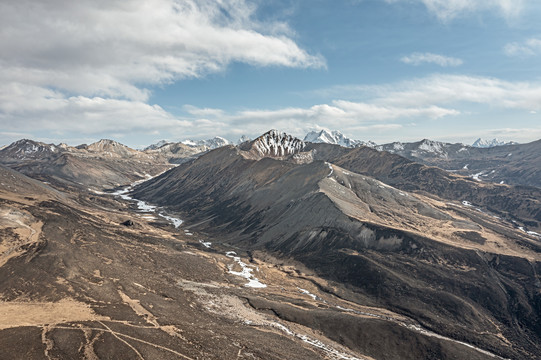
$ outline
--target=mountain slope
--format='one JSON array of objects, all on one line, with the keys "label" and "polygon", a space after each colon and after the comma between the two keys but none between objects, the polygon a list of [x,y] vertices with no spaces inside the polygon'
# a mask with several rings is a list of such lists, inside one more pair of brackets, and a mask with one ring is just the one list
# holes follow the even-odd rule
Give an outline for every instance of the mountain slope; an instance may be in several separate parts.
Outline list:
[{"label": "mountain slope", "polygon": [[[426,358],[435,354],[442,359],[457,357],[472,359],[489,359],[489,355],[449,339],[434,337],[417,328],[419,323],[383,308],[361,306],[344,299],[356,294],[339,283],[331,283],[312,274],[304,274],[305,268],[291,264],[284,266],[252,253],[231,254],[232,247],[208,242],[204,234],[188,232],[133,210],[135,203],[111,195],[80,192],[64,192],[57,198],[58,191],[6,168],[0,166],[0,231],[2,235],[0,247],[0,359],[134,359],[291,359],[411,359]],[[250,288],[244,275],[249,270],[263,282],[266,287]],[[325,287],[333,287],[337,293],[329,292]]]},{"label": "mountain slope", "polygon": [[[406,176],[417,172],[423,166],[399,157],[365,148],[347,149],[321,144],[302,149],[315,157],[342,154],[335,159],[336,164],[342,159],[341,167],[321,161],[297,164],[292,156],[285,161],[262,156],[253,158],[253,145],[245,148],[225,147],[208,153],[136,188],[133,196],[182,212],[192,227],[216,236],[224,242],[254,250],[267,250],[279,257],[298,261],[318,275],[332,281],[345,283],[354,289],[355,296],[348,292],[347,299],[363,305],[383,307],[415,319],[425,327],[446,336],[480,345],[485,349],[514,358],[526,358],[539,351],[538,345],[539,294],[534,285],[541,265],[540,246],[537,240],[516,229],[514,225],[457,202],[452,203],[396,189],[366,175],[352,173],[355,166],[409,187],[424,176],[413,177],[410,184],[405,182]],[[434,184],[432,190],[440,190],[439,183],[469,181],[434,168],[427,168],[429,177],[423,184]],[[472,189],[483,191],[475,181],[470,181]],[[363,158],[368,150],[372,151],[370,160]],[[507,341],[499,337],[500,330]],[[387,168],[389,160],[395,165]],[[506,341],[513,343],[512,350]]]},{"label": "mountain slope", "polygon": [[[264,298],[238,284],[236,277],[223,269],[234,265],[233,260],[222,254],[202,253],[198,241],[190,242],[190,237],[162,224],[155,226],[127,208],[127,204],[108,195],[59,193],[51,188],[14,171],[0,166],[0,234],[0,359],[54,359],[194,359],[265,358],[278,360],[290,357],[301,359],[326,359],[328,351],[344,355],[352,353],[323,335],[305,334],[300,326],[286,324],[280,319],[245,305],[247,295],[254,302],[279,299],[272,292],[266,293]],[[291,291],[289,301],[282,297],[282,304],[303,302],[292,290],[299,280],[284,278],[281,284]],[[137,222],[132,228],[120,224],[128,217],[133,217]],[[306,345],[305,340],[326,348]],[[73,195],[82,203],[69,199]]]},{"label": "mountain slope", "polygon": [[215,137],[210,139],[204,140],[192,141],[194,140],[185,140],[181,142],[184,144],[193,147],[199,147],[204,148],[205,152],[207,150],[211,150],[217,148],[230,144],[228,140],[224,138],[219,136],[215,136]]},{"label": "mountain slope", "polygon": [[101,140],[93,144],[74,147],[41,143],[28,140],[20,140],[1,150],[0,151],[0,163],[23,173],[31,177],[62,186],[89,187],[102,188],[122,185],[154,175],[172,167],[168,162],[176,156],[170,153],[164,154],[158,151],[141,152],[111,140]]},{"label": "mountain slope", "polygon": [[451,144],[426,140],[413,143],[394,143],[377,146],[376,149],[400,155],[414,161],[448,170],[458,174],[471,177],[480,181],[541,187],[541,140],[526,144],[511,144],[482,148],[474,147],[461,144]]}]

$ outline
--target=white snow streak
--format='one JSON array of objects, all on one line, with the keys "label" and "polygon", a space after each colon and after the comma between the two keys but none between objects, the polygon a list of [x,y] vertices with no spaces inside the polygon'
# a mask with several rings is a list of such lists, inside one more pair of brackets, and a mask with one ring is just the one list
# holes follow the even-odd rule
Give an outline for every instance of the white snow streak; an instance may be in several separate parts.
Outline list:
[{"label": "white snow streak", "polygon": [[252,273],[254,269],[249,267],[246,263],[242,262],[241,258],[237,256],[235,252],[231,251],[226,253],[226,256],[231,258],[241,267],[241,271],[232,271],[232,265],[228,265],[229,273],[238,276],[243,277],[249,281],[245,286],[255,288],[264,288],[268,286],[259,281]]},{"label": "white snow streak", "polygon": [[[139,211],[145,213],[156,213],[157,206],[149,204],[142,200],[134,199],[130,196],[128,194],[133,188],[135,186],[142,183],[154,178],[148,174],[145,174],[145,179],[137,181],[133,183],[129,186],[123,189],[118,190],[110,194],[112,195],[121,197],[123,200],[132,201],[137,201],[137,206]],[[158,215],[171,223],[175,228],[179,228],[184,221],[178,218],[170,216],[160,212]],[[100,194],[105,194],[97,191],[94,191],[95,193]],[[154,177],[161,175],[160,173]]]}]

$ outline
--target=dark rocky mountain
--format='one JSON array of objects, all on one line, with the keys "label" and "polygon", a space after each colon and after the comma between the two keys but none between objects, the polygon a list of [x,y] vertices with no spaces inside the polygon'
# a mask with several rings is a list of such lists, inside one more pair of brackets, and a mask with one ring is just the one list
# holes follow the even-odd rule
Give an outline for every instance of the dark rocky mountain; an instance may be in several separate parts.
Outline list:
[{"label": "dark rocky mountain", "polygon": [[[538,234],[541,212],[539,189],[480,183],[471,179],[411,161],[399,156],[364,147],[349,149],[329,144],[303,144],[282,134],[271,132],[241,147],[227,146],[205,154],[137,187],[132,196],[163,206],[182,214],[192,228],[207,233],[221,242],[296,262],[326,281],[343,284],[349,290],[324,289],[354,303],[388,310],[399,314],[444,337],[467,343],[504,357],[526,359],[540,352],[541,288],[538,274],[541,269],[541,242]],[[355,347],[364,349],[362,354],[382,357],[365,339],[355,338]],[[267,301],[256,306],[281,314],[282,305]],[[283,144],[287,140],[288,144],[298,144],[288,152],[266,145]],[[333,329],[335,336],[345,338],[349,330],[338,326]],[[417,358],[444,358],[451,355],[421,353]],[[298,320],[294,314],[282,314],[290,321]],[[394,328],[387,320],[382,322]]]},{"label": "dark rocky mountain", "polygon": [[61,183],[65,185],[101,188],[114,187],[150,177],[171,168],[175,164],[195,157],[206,149],[196,148],[179,143],[167,144],[155,150],[138,151],[115,141],[103,139],[90,145],[83,144],[76,147],[71,147],[64,144],[57,145],[38,142],[24,139],[16,142],[0,150],[0,163],[35,178],[55,184]]},{"label": "dark rocky mountain", "polygon": [[316,154],[314,159],[324,159],[357,173],[372,176],[385,183],[407,191],[414,191],[434,195],[448,200],[465,201],[484,208],[510,220],[521,221],[534,229],[539,230],[541,226],[541,189],[527,186],[511,186],[489,183],[480,183],[472,178],[454,174],[436,167],[423,165],[394,154],[380,152],[370,148],[363,147],[347,151],[337,148],[331,149],[327,146],[321,144],[311,150]]},{"label": "dark rocky mountain", "polygon": [[500,183],[541,187],[541,140],[526,144],[511,144],[481,148],[458,144],[452,144],[426,140],[413,143],[394,143],[377,146],[377,150],[390,152],[427,165],[436,166],[458,174],[471,177],[478,181],[483,181]]},{"label": "dark rocky mountain", "polygon": [[292,155],[300,153],[306,145],[303,141],[290,135],[275,130],[271,130],[252,141],[248,141],[241,144],[240,148],[244,151],[243,155],[248,158],[259,159],[264,157],[268,157],[280,159],[284,159],[289,157]]}]

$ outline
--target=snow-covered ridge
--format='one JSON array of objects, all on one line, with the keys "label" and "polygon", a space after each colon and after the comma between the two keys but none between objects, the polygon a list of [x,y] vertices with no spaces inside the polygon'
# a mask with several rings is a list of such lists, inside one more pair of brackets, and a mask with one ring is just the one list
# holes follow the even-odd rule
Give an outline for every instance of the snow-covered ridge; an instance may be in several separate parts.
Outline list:
[{"label": "snow-covered ridge", "polygon": [[324,129],[318,132],[314,131],[307,133],[304,139],[305,142],[334,144],[346,147],[353,147],[364,146],[374,147],[377,145],[371,141],[367,142],[352,139],[347,137],[339,131],[335,130],[331,131]]},{"label": "snow-covered ridge", "polygon": [[440,155],[444,155],[446,153],[445,152],[444,148],[445,144],[441,142],[425,139],[424,138],[418,148],[420,150]]},{"label": "snow-covered ridge", "polygon": [[210,150],[224,146],[230,144],[228,140],[224,138],[219,136],[215,136],[214,138],[203,140],[194,140],[188,139],[178,142],[173,142],[165,140],[159,141],[144,148],[144,151],[153,150],[166,150],[171,147],[176,146],[180,143],[181,144],[194,148],[203,148],[203,150]]},{"label": "snow-covered ridge", "polygon": [[24,159],[28,157],[32,158],[38,156],[48,155],[54,153],[61,151],[58,147],[53,144],[47,144],[27,139],[21,139],[3,148],[2,151],[7,153],[11,153],[14,158]]},{"label": "snow-covered ridge", "polygon": [[148,146],[143,149],[144,151],[149,150],[156,150],[170,143],[171,142],[169,142],[165,140],[162,140]]},{"label": "snow-covered ridge", "polygon": [[268,155],[280,157],[300,152],[304,149],[305,145],[304,141],[285,133],[274,130],[270,130],[270,131],[257,138],[253,143],[253,147],[258,151],[260,155]]},{"label": "snow-covered ridge", "polygon": [[183,144],[193,147],[206,147],[209,149],[213,149],[221,147],[230,144],[228,140],[224,138],[219,136],[215,136],[214,138],[205,140],[194,141],[189,139],[182,141]]},{"label": "snow-covered ridge", "polygon": [[478,138],[472,145],[473,147],[482,148],[488,148],[498,146],[510,145],[517,144],[516,142],[512,141],[507,142],[499,140],[500,139],[495,138],[491,140],[487,140],[480,138]]}]

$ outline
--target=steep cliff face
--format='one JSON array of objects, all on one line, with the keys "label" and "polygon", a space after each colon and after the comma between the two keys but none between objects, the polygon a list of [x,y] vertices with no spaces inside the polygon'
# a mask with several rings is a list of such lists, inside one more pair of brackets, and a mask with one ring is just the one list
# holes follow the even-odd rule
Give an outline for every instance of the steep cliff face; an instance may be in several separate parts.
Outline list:
[{"label": "steep cliff face", "polygon": [[245,156],[250,158],[259,159],[265,157],[279,158],[283,159],[302,152],[306,145],[302,140],[282,132],[275,130],[271,130],[250,142],[246,142],[240,145],[241,149],[245,152]]}]

